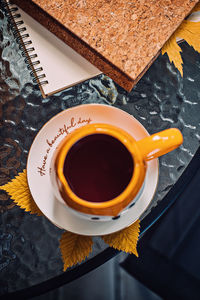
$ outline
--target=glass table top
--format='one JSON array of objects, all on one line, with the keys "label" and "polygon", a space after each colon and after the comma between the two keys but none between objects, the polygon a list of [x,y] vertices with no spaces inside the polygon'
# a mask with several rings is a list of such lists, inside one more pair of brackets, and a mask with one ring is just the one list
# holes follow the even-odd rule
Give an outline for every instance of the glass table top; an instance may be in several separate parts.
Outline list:
[{"label": "glass table top", "polygon": [[[184,63],[184,74],[183,79],[166,56],[160,56],[130,93],[126,92],[105,75],[100,76],[77,85],[47,98],[43,99],[37,85],[33,84],[29,71],[4,14],[0,10],[0,159],[0,185],[5,184],[26,167],[27,157],[29,150],[34,138],[40,129],[48,120],[61,111],[77,105],[89,103],[98,103],[112,105],[126,111],[140,121],[150,134],[172,127],[180,128],[185,141],[181,147],[159,159],[160,168],[159,182],[156,194],[150,205],[141,217],[141,220],[150,214],[176,182],[191,160],[199,146],[200,134],[200,55],[184,42],[181,46],[183,51],[182,55]],[[60,275],[63,267],[59,246],[59,240],[63,231],[52,224],[44,217],[38,217],[25,212],[14,204],[5,192],[0,191],[0,295],[28,288]],[[108,247],[98,238],[94,238],[94,245],[93,252],[88,259],[88,261]]]}]

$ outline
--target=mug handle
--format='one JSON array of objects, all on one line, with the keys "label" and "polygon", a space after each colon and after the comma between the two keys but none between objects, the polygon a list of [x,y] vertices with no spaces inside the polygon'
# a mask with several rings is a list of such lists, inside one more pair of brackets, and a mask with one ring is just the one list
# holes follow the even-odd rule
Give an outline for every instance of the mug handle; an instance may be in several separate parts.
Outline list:
[{"label": "mug handle", "polygon": [[174,128],[169,128],[171,129],[164,130],[160,132],[154,134],[141,140],[137,141],[137,145],[139,149],[142,154],[144,160],[148,161],[163,155],[175,149],[180,146],[183,142],[183,137],[181,133],[178,129]]}]

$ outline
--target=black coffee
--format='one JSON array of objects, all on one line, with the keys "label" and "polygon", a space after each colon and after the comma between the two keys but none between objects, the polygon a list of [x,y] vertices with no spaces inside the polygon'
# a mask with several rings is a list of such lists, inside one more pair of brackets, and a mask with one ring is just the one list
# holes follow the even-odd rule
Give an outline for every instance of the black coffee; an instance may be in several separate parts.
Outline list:
[{"label": "black coffee", "polygon": [[103,134],[94,134],[83,138],[74,144],[67,154],[64,165],[64,174],[72,190],[78,197],[91,202],[102,202],[110,200],[122,193],[129,183],[133,173],[134,166],[131,154],[123,144],[115,138],[109,135]]}]

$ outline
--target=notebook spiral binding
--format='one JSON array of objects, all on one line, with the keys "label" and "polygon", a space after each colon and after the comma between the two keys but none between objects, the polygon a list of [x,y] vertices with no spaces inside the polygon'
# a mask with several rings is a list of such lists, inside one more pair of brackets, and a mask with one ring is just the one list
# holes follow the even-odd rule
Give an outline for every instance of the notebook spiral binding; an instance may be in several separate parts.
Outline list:
[{"label": "notebook spiral binding", "polygon": [[26,58],[24,60],[27,65],[29,71],[30,69],[30,74],[33,79],[33,82],[38,84],[40,86],[48,84],[48,81],[43,79],[47,76],[43,73],[40,73],[44,70],[43,69],[40,65],[40,61],[36,58],[38,57],[33,46],[32,47],[32,42],[33,41],[29,40],[29,35],[22,19],[21,20],[21,16],[18,12],[18,8],[13,4],[9,1],[4,0],[2,4],[0,0],[1,5],[4,10],[8,20],[12,28],[14,36],[16,38],[16,42],[19,44],[19,47],[22,52],[22,56]]}]

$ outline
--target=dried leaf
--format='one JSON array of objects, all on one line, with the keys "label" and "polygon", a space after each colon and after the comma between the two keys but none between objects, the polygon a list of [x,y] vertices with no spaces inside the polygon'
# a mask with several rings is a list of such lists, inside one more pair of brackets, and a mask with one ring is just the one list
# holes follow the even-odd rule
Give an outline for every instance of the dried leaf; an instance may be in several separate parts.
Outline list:
[{"label": "dried leaf", "polygon": [[169,58],[170,62],[173,62],[175,66],[180,72],[183,77],[183,69],[182,65],[183,63],[182,58],[180,52],[182,52],[181,48],[178,45],[176,39],[178,38],[183,39],[197,51],[200,52],[200,22],[192,22],[188,20],[184,20],[177,30],[175,32],[168,41],[167,41],[162,49],[162,54],[168,53],[167,54]]},{"label": "dried leaf", "polygon": [[83,236],[71,233],[72,232],[64,232],[62,236],[60,242],[60,247],[64,264],[64,271],[69,267],[81,262],[92,252],[92,248],[93,242],[91,237],[87,236]]},{"label": "dried leaf", "polygon": [[40,216],[43,214],[37,206],[32,197],[28,186],[26,169],[24,171],[20,173],[12,180],[8,183],[2,186],[0,186],[0,190],[1,189],[7,192],[17,205],[19,206],[26,211],[31,213],[32,214],[36,214]]},{"label": "dried leaf", "polygon": [[170,39],[166,42],[162,49],[162,54],[163,56],[166,52],[169,58],[170,62],[173,62],[176,68],[178,69],[182,76],[183,76],[183,65],[182,67],[183,61],[180,52],[182,52],[181,48],[178,45],[176,41],[176,34],[173,34]]},{"label": "dried leaf", "polygon": [[140,223],[138,219],[135,223],[128,227],[118,232],[108,235],[102,236],[102,239],[110,246],[116,249],[121,250],[125,252],[135,254],[138,258],[138,253],[136,248],[140,230]]},{"label": "dried leaf", "polygon": [[183,39],[197,51],[200,52],[200,22],[193,22],[185,20],[183,22],[178,29],[176,33],[178,37],[182,38]]}]

